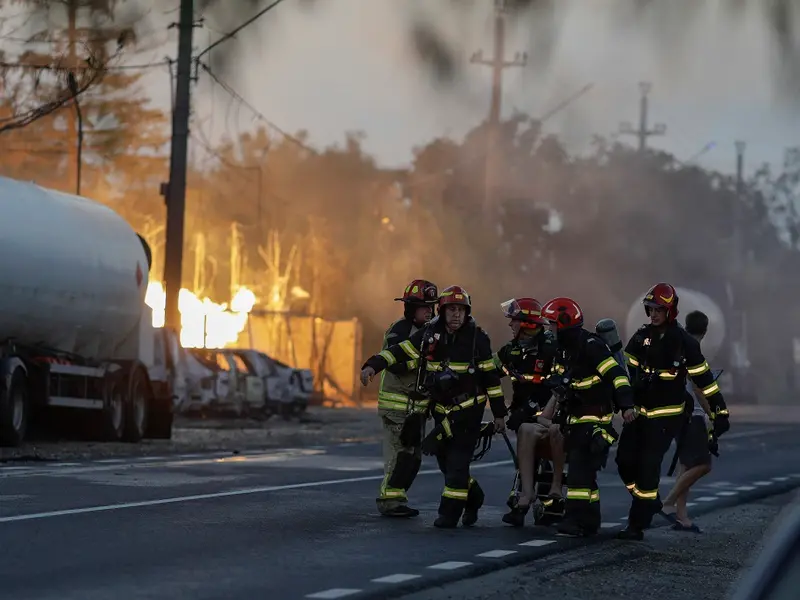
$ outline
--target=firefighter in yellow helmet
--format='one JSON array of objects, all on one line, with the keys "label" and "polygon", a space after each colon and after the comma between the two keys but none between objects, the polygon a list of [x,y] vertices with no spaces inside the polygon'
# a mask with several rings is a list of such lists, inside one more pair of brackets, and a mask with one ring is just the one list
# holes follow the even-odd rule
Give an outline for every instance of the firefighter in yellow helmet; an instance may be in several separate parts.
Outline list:
[{"label": "firefighter in yellow helmet", "polygon": [[[419,511],[408,506],[407,492],[415,479],[421,465],[422,430],[426,420],[427,400],[420,398],[413,399],[417,379],[418,361],[410,359],[392,362],[381,374],[378,402],[378,410],[384,433],[383,444],[384,474],[376,501],[379,513],[384,516],[405,518],[418,516]],[[427,323],[433,317],[433,309],[438,297],[437,286],[428,280],[418,279],[407,285],[402,296],[394,300],[404,302],[404,316],[394,322],[384,334],[383,351],[392,345],[404,342]]]},{"label": "firefighter in yellow helmet", "polygon": [[494,431],[502,431],[505,427],[506,408],[499,373],[494,362],[490,339],[470,315],[471,303],[468,293],[460,286],[452,286],[445,289],[439,297],[439,315],[425,327],[400,344],[395,344],[369,359],[362,368],[361,381],[365,386],[375,374],[394,364],[409,361],[420,361],[420,381],[417,388],[429,398],[429,407],[436,425],[423,442],[423,453],[436,456],[439,467],[446,479],[434,527],[455,528],[460,520],[467,527],[476,524],[485,493],[470,474],[470,465],[475,447],[482,435],[482,417],[488,400],[494,417]]}]

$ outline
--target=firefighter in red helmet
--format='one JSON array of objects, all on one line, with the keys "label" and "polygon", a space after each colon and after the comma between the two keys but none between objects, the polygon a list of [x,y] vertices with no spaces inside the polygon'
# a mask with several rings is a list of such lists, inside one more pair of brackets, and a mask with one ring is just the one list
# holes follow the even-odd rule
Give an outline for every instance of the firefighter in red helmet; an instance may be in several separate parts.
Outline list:
[{"label": "firefighter in red helmet", "polygon": [[617,410],[621,412],[625,421],[630,423],[635,417],[633,400],[629,379],[622,365],[617,362],[608,346],[598,335],[583,328],[584,318],[582,309],[573,299],[561,297],[548,301],[543,308],[543,315],[552,321],[556,328],[559,350],[555,392],[560,398],[556,421],[562,426],[569,466],[564,517],[558,528],[559,535],[578,537],[594,535],[599,530],[601,518],[597,472],[605,467],[609,451],[617,436],[612,426],[613,413]]},{"label": "firefighter in red helmet", "polygon": [[471,316],[471,299],[462,286],[451,286],[442,291],[438,301],[438,316],[424,328],[414,333],[407,341],[389,346],[386,350],[368,359],[362,368],[361,380],[364,385],[378,372],[384,371],[390,364],[408,361],[419,361],[418,391],[429,399],[428,409],[432,414],[436,425],[423,442],[423,453],[434,455],[446,480],[434,526],[442,528],[454,528],[461,521],[464,526],[474,526],[484,499],[484,493],[477,481],[470,474],[470,464],[475,447],[481,436],[482,418],[488,400],[495,419],[494,424],[496,432],[505,429],[506,408],[499,374],[494,361],[490,339]]},{"label": "firefighter in red helmet", "polygon": [[513,333],[513,339],[500,348],[495,356],[495,361],[502,374],[509,376],[512,382],[513,395],[507,427],[517,433],[517,451],[521,489],[518,496],[515,488],[509,499],[510,511],[502,517],[503,522],[519,527],[524,524],[525,517],[534,498],[534,469],[537,445],[542,442],[550,443],[555,465],[551,493],[552,498],[561,498],[562,482],[561,476],[564,467],[563,440],[558,431],[558,426],[551,423],[555,406],[551,399],[551,390],[543,384],[544,379],[550,375],[554,364],[557,348],[556,336],[549,329],[549,321],[542,316],[542,307],[538,300],[528,297],[509,300],[500,305]]},{"label": "firefighter in red helmet", "polygon": [[[381,374],[378,396],[378,411],[384,431],[383,453],[384,465],[384,475],[376,501],[379,514],[389,517],[414,517],[420,514],[418,510],[408,506],[407,493],[416,477],[422,462],[421,443],[428,401],[413,398],[418,364],[414,359],[392,362]],[[401,297],[394,300],[404,303],[404,316],[392,324],[385,333],[382,352],[388,360],[392,355],[385,352],[389,346],[405,342],[431,320],[438,293],[436,284],[423,279],[416,279],[407,285]]]},{"label": "firefighter in red helmet", "polygon": [[625,347],[625,355],[634,391],[637,416],[635,422],[623,428],[616,459],[619,474],[632,496],[627,527],[617,535],[622,539],[643,540],[643,530],[650,526],[653,518],[663,507],[658,494],[662,461],[673,439],[680,429],[684,414],[686,377],[690,377],[702,392],[713,412],[716,435],[720,435],[729,429],[727,408],[719,388],[701,351],[699,342],[685,331],[677,322],[679,298],[675,288],[667,283],[658,283],[647,292],[643,299],[644,310],[651,321],[637,330]]}]

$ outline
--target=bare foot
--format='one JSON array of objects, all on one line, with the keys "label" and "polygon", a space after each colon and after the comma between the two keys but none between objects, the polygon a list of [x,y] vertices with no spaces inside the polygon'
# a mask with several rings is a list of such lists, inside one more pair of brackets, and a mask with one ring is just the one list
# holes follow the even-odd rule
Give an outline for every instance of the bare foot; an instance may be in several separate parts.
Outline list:
[{"label": "bare foot", "polygon": [[523,509],[529,506],[531,502],[530,498],[529,498],[525,496],[521,496],[518,498],[517,505],[518,507]]},{"label": "bare foot", "polygon": [[552,487],[548,494],[550,498],[561,498],[562,496],[561,486],[557,487]]},{"label": "bare foot", "polygon": [[662,508],[662,512],[666,514],[667,515],[672,515],[676,514],[677,510],[675,506],[671,505],[663,504]]}]

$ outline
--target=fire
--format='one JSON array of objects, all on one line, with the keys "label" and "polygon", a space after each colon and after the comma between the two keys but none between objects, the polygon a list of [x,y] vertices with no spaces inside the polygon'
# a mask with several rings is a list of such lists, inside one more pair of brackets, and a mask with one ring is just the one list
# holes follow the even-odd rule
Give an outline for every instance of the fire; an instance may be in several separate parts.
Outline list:
[{"label": "fire", "polygon": [[[186,348],[195,347],[221,348],[236,342],[239,334],[243,331],[247,323],[248,315],[252,310],[256,302],[256,296],[249,288],[242,286],[229,304],[218,304],[207,298],[200,298],[190,291],[182,288],[179,293],[179,310],[181,314],[181,345]],[[166,295],[162,282],[151,281],[148,285],[144,302],[153,310],[153,327],[164,327]]]}]

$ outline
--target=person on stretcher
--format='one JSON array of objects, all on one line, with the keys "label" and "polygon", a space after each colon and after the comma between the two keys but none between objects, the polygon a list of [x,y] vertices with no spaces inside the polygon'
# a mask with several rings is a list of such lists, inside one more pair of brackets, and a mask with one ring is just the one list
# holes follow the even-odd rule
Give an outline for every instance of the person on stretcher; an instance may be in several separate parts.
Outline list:
[{"label": "person on stretcher", "polygon": [[564,453],[563,442],[558,426],[552,424],[556,406],[556,400],[551,398],[551,391],[543,382],[552,372],[558,348],[556,337],[549,329],[550,322],[542,316],[540,303],[535,298],[519,298],[504,302],[501,307],[513,333],[513,339],[498,350],[494,360],[503,374],[511,378],[513,391],[508,428],[517,432],[517,450],[520,467],[522,490],[517,509],[512,509],[512,513],[519,512],[523,519],[534,497],[534,468],[537,452],[541,454],[543,446],[548,457],[553,459],[556,472],[551,490],[552,497],[560,499]]}]

